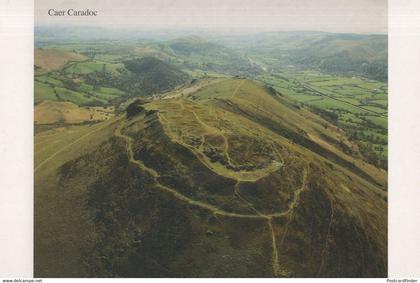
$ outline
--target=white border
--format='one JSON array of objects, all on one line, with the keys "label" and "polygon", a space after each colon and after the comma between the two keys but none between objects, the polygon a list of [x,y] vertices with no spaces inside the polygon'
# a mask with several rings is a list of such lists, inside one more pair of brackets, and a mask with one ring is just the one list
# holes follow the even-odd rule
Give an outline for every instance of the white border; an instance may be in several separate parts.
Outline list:
[{"label": "white border", "polygon": [[389,214],[388,271],[390,277],[420,277],[420,169],[420,0],[390,0],[389,5],[389,95],[389,203],[388,210]]},{"label": "white border", "polygon": [[0,276],[19,276],[31,277],[33,273],[33,14],[33,0],[0,0],[0,141]]}]

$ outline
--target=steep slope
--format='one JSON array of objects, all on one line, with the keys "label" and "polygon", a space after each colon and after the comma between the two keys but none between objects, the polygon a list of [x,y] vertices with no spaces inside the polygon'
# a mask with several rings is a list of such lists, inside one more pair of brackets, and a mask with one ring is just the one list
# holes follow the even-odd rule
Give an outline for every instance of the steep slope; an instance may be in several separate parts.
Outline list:
[{"label": "steep slope", "polygon": [[[129,117],[118,117],[91,127],[76,127],[70,132],[45,132],[36,138],[35,197],[35,275],[39,277],[60,276],[165,277],[360,277],[387,276],[387,210],[386,177],[384,172],[344,154],[337,144],[338,140],[352,146],[336,128],[305,109],[300,109],[284,97],[252,81],[236,79],[214,83],[186,97],[156,100],[151,102],[138,101],[130,106]],[[67,138],[67,144],[45,153],[42,144],[50,144]]]}]

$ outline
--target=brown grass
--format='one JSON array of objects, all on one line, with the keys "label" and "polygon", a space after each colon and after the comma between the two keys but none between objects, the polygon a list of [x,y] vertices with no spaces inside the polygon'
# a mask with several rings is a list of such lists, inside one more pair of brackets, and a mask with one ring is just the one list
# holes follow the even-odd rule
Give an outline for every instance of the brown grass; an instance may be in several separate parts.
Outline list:
[{"label": "brown grass", "polygon": [[37,68],[36,70],[36,74],[40,74],[45,73],[63,68],[68,62],[75,61],[82,61],[87,59],[87,57],[83,55],[72,52],[68,52],[60,50],[52,49],[42,49],[36,48],[34,54],[34,63]]},{"label": "brown grass", "polygon": [[106,120],[113,116],[113,108],[106,109],[102,107],[80,107],[77,105],[70,102],[61,102],[45,101],[35,106],[34,115],[34,120],[36,125],[43,124],[53,124],[57,123],[72,124],[77,124],[85,122],[94,122]]}]

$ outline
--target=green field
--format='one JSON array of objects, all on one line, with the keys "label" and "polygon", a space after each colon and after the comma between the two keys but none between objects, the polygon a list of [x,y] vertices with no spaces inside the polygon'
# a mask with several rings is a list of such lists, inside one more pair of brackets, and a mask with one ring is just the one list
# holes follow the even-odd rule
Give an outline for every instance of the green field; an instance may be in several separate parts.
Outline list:
[{"label": "green field", "polygon": [[62,100],[65,101],[69,101],[79,105],[85,104],[92,101],[93,99],[87,97],[82,93],[74,91],[64,88],[56,87],[57,96]]},{"label": "green field", "polygon": [[[212,78],[228,78],[242,75],[244,69],[246,69],[244,77],[254,76],[254,72],[248,61],[227,49],[193,37],[187,37],[183,39],[171,40],[161,44],[151,43],[136,44],[125,42],[68,43],[51,47],[84,54],[90,59],[80,62],[71,62],[61,70],[36,77],[36,102],[44,100],[60,100],[71,101],[80,105],[92,104],[103,105],[117,103],[124,95],[133,96],[143,95],[143,92],[159,93],[157,86],[161,86],[164,82],[162,74],[155,77],[157,83],[148,78],[149,71],[139,76],[130,76],[123,62],[148,56],[154,56],[176,68],[169,77],[181,70],[193,79]],[[265,67],[264,71],[253,77],[265,84],[274,88],[280,93],[289,97],[344,129],[348,137],[353,139],[363,151],[365,160],[377,166],[386,168],[387,161],[384,157],[387,150],[378,150],[379,146],[385,149],[387,130],[388,87],[386,83],[355,75],[342,75],[322,72],[318,69],[302,68],[288,65],[280,58],[261,51],[248,53],[251,62]],[[138,84],[145,78],[152,84],[146,86]],[[167,72],[170,65],[161,65]],[[379,134],[382,137],[380,143],[376,138]],[[226,89],[219,92],[224,93]],[[175,84],[179,84],[177,79]]]},{"label": "green field", "polygon": [[63,83],[59,80],[54,78],[53,76],[49,75],[44,75],[42,76],[37,76],[36,79],[37,82],[40,82],[49,84],[51,86],[59,86],[59,87],[63,86]]},{"label": "green field", "polygon": [[54,87],[53,89],[50,85],[46,84],[37,81],[34,83],[35,97],[35,103],[45,100],[53,100],[51,101],[57,100],[57,98],[54,92]]},{"label": "green field", "polygon": [[104,62],[98,61],[87,61],[89,62],[84,62],[72,64],[71,66],[65,69],[65,73],[68,74],[88,74],[94,72],[105,72],[114,73],[118,72],[118,69],[123,67],[123,64],[112,64]]},{"label": "green field", "polygon": [[357,142],[366,160],[378,166],[385,168],[387,167],[387,110],[388,103],[387,98],[387,84],[358,77],[344,77],[320,73],[316,71],[291,71],[290,70],[279,73],[260,75],[258,79],[273,87],[279,92],[290,97],[315,110],[320,109],[322,113],[332,119],[337,125],[345,130],[348,136]]},{"label": "green field", "polygon": [[124,92],[116,88],[98,86],[94,86],[83,81],[83,76],[94,71],[100,71],[104,65],[106,70],[112,70],[114,73],[120,64],[100,64],[88,62],[84,62],[81,64],[73,64],[65,70],[48,73],[48,74],[35,77],[35,102],[37,103],[45,100],[54,101],[69,101],[79,105],[97,105],[99,106],[109,104],[114,100],[127,94]]}]

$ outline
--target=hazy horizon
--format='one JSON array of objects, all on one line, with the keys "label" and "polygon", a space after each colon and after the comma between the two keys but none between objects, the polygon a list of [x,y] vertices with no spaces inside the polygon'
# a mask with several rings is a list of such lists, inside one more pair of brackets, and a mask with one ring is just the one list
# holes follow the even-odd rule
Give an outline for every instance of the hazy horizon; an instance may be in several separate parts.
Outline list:
[{"label": "hazy horizon", "polygon": [[315,33],[337,34],[372,35],[382,35],[386,36],[388,35],[387,31],[383,32],[355,32],[347,31],[349,32],[341,31],[343,32],[338,31],[310,30],[297,30],[265,29],[235,29],[227,27],[223,28],[214,29],[208,28],[178,28],[174,29],[166,28],[140,27],[114,27],[94,25],[77,25],[77,26],[69,24],[65,25],[40,24],[33,26],[36,28],[76,28],[81,29],[85,28],[92,29],[104,29],[108,31],[117,32],[127,32],[131,31],[144,32],[160,32],[164,33],[177,32],[184,32],[189,33],[185,36],[195,36],[202,37],[203,35],[202,33],[218,35],[239,35],[237,36],[246,35],[255,35],[263,33]]},{"label": "hazy horizon", "polygon": [[[196,2],[185,0],[171,1],[167,0],[151,1],[141,0],[137,1],[129,0],[109,1],[89,0],[80,1],[70,0],[57,1],[47,0],[37,0],[35,4],[36,15],[35,22],[36,26],[73,26],[102,27],[112,29],[164,30],[206,30],[216,32],[251,33],[255,32],[294,31],[312,31],[338,33],[381,34],[387,34],[387,1],[381,0],[357,0],[353,1],[335,0],[320,0],[316,1],[304,0],[297,1],[283,0],[265,0],[257,2],[246,0],[241,1],[235,0]],[[56,17],[47,15],[49,9],[61,10],[78,9],[82,10],[89,9],[98,11],[98,16],[94,17]]]}]

